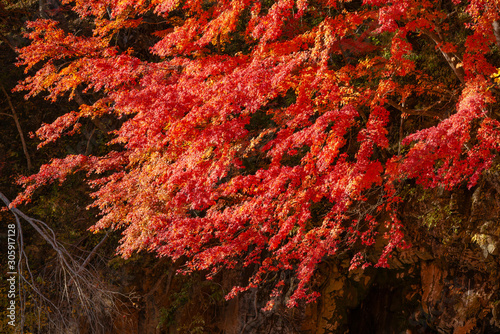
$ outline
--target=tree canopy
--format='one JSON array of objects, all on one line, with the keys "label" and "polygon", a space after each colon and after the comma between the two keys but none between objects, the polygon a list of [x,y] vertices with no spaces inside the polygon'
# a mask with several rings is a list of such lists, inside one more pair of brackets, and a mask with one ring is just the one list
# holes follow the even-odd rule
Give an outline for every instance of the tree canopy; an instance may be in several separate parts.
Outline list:
[{"label": "tree canopy", "polygon": [[[392,250],[409,246],[404,240],[404,223],[397,214],[401,187],[405,184],[434,188],[474,187],[483,171],[491,167],[500,147],[498,70],[500,41],[499,1],[366,0],[362,1],[302,0],[257,1],[79,0],[50,8],[47,18],[28,23],[30,44],[20,50],[19,65],[26,66],[27,77],[16,89],[27,91],[27,97],[45,92],[47,99],[74,98],[81,106],[36,131],[42,146],[66,135],[76,135],[83,119],[99,120],[113,117],[120,121],[108,143],[108,150],[100,155],[69,155],[42,166],[38,173],[20,179],[26,190],[15,199],[14,206],[29,200],[38,188],[79,172],[95,190],[93,206],[100,208],[101,217],[92,230],[115,229],[124,233],[119,251],[125,258],[142,249],[176,259],[188,259],[183,271],[210,270],[212,276],[220,269],[254,266],[254,272],[246,287],[235,287],[229,296],[262,283],[278,271],[287,271],[298,281],[287,304],[292,307],[300,300],[313,300],[317,295],[310,286],[315,267],[323,258],[348,253],[351,257],[351,268],[370,266],[385,267]],[[287,282],[274,279],[275,288],[268,306]],[[383,251],[378,253],[373,245],[383,241]]]}]

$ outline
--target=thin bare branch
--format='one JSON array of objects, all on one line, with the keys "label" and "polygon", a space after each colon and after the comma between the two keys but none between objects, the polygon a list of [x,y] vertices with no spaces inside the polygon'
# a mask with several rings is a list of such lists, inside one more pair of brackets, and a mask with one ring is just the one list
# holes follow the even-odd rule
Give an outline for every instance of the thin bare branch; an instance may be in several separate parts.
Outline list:
[{"label": "thin bare branch", "polygon": [[465,73],[461,65],[461,61],[458,56],[452,53],[446,52],[441,48],[444,42],[440,34],[430,30],[426,29],[422,31],[435,42],[442,54],[445,59],[454,72],[457,77],[461,82],[462,84],[466,81],[464,79]]},{"label": "thin bare branch", "polygon": [[16,112],[9,95],[3,86],[0,85],[0,87],[5,95],[6,97],[12,113],[12,118],[13,116],[18,131],[21,138],[21,141],[23,149],[27,162],[27,166],[28,170],[31,170],[33,166],[32,165],[30,156],[27,147],[24,137],[24,135]]},{"label": "thin bare branch", "polygon": [[393,107],[397,109],[403,113],[411,115],[422,116],[433,117],[437,117],[442,118],[439,115],[434,112],[431,112],[431,110],[432,106],[428,108],[424,109],[416,109],[418,110],[413,109],[409,109],[400,105],[394,101],[388,100],[387,99],[387,103]]},{"label": "thin bare branch", "polygon": [[95,246],[85,260],[80,267],[81,268],[77,271],[79,272],[85,268],[90,262],[96,254],[97,250],[102,246],[108,237],[109,235],[109,231],[108,231],[103,238],[99,243],[99,244]]},{"label": "thin bare branch", "polygon": [[[107,238],[108,234],[94,248],[82,263],[66,250],[64,246],[57,240],[55,232],[44,222],[30,217],[15,207],[10,207],[10,202],[6,196],[0,192],[0,199],[9,209],[15,217],[18,231],[19,260],[18,265],[20,300],[29,292],[39,309],[43,311],[51,329],[51,333],[66,333],[79,322],[86,318],[86,322],[93,333],[108,333],[112,324],[109,320],[118,313],[116,304],[119,293],[109,290],[96,274],[86,268],[102,246]],[[47,263],[42,272],[37,273],[37,277],[44,277],[44,285],[40,285],[35,279],[28,262],[28,257],[24,249],[23,233],[21,219],[25,221],[48,243],[56,254],[52,264]],[[27,308],[22,303],[21,312]],[[24,319],[24,313],[19,318]],[[25,292],[24,287],[28,288]]]},{"label": "thin bare branch", "polygon": [[12,44],[7,38],[7,37],[0,33],[0,40],[1,40],[9,46],[13,51],[17,53],[16,47],[12,45]]}]

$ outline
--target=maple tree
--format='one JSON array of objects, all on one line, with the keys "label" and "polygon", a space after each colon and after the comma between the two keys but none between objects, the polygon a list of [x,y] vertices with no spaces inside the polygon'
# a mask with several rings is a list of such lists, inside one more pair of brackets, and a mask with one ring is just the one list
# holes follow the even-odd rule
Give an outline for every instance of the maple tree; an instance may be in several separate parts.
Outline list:
[{"label": "maple tree", "polygon": [[[349,251],[352,257],[351,268],[370,266],[385,267],[393,249],[407,247],[397,208],[401,199],[397,189],[410,179],[425,187],[475,186],[482,172],[491,167],[500,147],[500,125],[496,107],[497,83],[499,1],[366,0],[362,1],[303,0],[255,1],[79,0],[63,1],[65,14],[76,13],[84,29],[72,31],[69,21],[42,19],[28,23],[30,45],[19,50],[19,64],[34,72],[16,88],[28,91],[28,97],[44,92],[51,101],[65,96],[80,101],[80,107],[37,130],[43,145],[77,132],[83,119],[120,118],[121,126],[112,133],[108,153],[98,156],[70,155],[43,165],[37,174],[19,179],[26,189],[14,202],[14,206],[29,200],[37,188],[79,171],[87,171],[87,181],[96,191],[91,195],[102,216],[91,230],[120,229],[124,235],[118,252],[127,258],[135,251],[147,250],[176,260],[183,256],[189,259],[183,271],[210,270],[212,276],[222,268],[258,265],[246,287],[235,287],[229,296],[266,282],[269,273],[287,270],[298,280],[287,305],[317,297],[310,284],[315,267],[323,258]],[[288,282],[277,281],[268,308]],[[377,240],[385,240],[383,251],[370,255]]]}]

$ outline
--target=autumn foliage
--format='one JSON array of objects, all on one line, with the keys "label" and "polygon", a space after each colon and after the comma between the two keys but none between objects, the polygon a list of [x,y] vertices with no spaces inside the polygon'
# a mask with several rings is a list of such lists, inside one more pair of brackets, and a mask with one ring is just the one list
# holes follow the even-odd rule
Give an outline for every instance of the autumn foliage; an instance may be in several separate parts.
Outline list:
[{"label": "autumn foliage", "polygon": [[[264,283],[271,272],[290,272],[296,281],[288,306],[316,297],[310,281],[317,264],[325,258],[347,253],[352,258],[351,267],[385,266],[393,249],[409,246],[404,242],[404,222],[397,216],[401,185],[414,182],[425,187],[472,187],[491,165],[500,148],[500,126],[496,101],[499,91],[495,76],[500,59],[493,23],[500,19],[500,1],[366,0],[362,1],[300,0],[259,1],[143,0],[79,0],[65,3],[64,21],[41,19],[28,24],[30,45],[20,50],[19,62],[31,75],[17,87],[32,96],[46,91],[48,99],[68,98],[80,100],[80,108],[42,127],[37,133],[43,145],[58,139],[61,135],[77,133],[83,119],[119,118],[120,126],[112,133],[108,153],[100,156],[72,155],[46,163],[37,174],[19,180],[26,188],[14,203],[27,202],[38,187],[67,178],[68,174],[86,170],[87,181],[96,191],[91,195],[102,216],[92,229],[118,229],[124,233],[119,253],[128,258],[134,251],[147,250],[173,259],[188,258],[185,270],[210,270],[212,276],[222,268],[256,268],[247,286],[234,288],[232,294]],[[288,282],[274,280],[275,290],[269,303]],[[373,244],[383,240],[383,250],[378,252]],[[76,21],[84,28],[72,29]]]}]

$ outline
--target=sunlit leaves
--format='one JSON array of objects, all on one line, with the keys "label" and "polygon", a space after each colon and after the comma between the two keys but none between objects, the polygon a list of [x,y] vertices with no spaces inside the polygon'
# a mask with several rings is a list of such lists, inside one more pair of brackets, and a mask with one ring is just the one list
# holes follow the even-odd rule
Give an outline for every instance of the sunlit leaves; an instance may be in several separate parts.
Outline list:
[{"label": "sunlit leaves", "polygon": [[[68,95],[92,93],[92,103],[80,105],[80,111],[68,113],[37,132],[44,143],[56,140],[63,132],[76,133],[80,118],[97,118],[109,115],[123,119],[110,142],[120,148],[100,157],[71,156],[45,164],[37,174],[20,180],[27,188],[15,202],[27,201],[37,187],[63,179],[75,171],[85,170],[93,190],[94,204],[103,214],[92,230],[109,228],[122,229],[123,237],[119,252],[126,257],[136,251],[147,250],[176,260],[186,255],[185,271],[208,270],[214,276],[221,267],[257,266],[246,287],[235,287],[229,296],[264,283],[268,273],[290,269],[299,281],[287,304],[294,307],[299,300],[312,301],[317,295],[309,284],[317,264],[325,258],[347,251],[352,256],[351,267],[386,267],[392,250],[405,247],[402,223],[397,216],[397,187],[410,178],[427,187],[473,186],[499,151],[500,125],[489,110],[494,100],[491,89],[499,83],[490,77],[498,68],[490,54],[494,40],[490,22],[499,16],[483,1],[453,2],[476,23],[458,45],[446,39],[447,12],[434,2],[369,0],[346,10],[348,2],[288,0],[269,2],[247,0],[231,1],[96,1],[77,1],[72,10],[93,23],[90,35],[65,32],[55,21],[41,20],[29,23],[31,44],[20,50],[20,64],[37,71],[18,86],[31,96],[46,91],[52,100]],[[144,24],[158,24],[158,31],[151,31],[150,57],[137,57],[132,49],[122,50],[114,43],[121,31],[134,31],[144,37]],[[451,78],[426,70],[426,65],[440,67],[445,64],[464,67],[466,78]],[[463,52],[463,63],[456,58],[429,65],[441,57]],[[284,285],[280,280],[271,296],[270,307]],[[457,75],[457,68],[447,69],[450,76]],[[232,52],[225,51],[225,44],[232,44]]]}]

